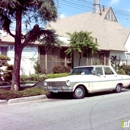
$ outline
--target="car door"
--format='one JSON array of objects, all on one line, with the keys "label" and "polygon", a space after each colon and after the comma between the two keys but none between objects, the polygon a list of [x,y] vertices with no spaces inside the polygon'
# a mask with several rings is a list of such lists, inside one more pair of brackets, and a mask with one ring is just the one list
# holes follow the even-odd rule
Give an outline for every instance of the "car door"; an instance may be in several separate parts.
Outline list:
[{"label": "car door", "polygon": [[92,83],[93,88],[93,92],[98,92],[103,91],[107,89],[107,79],[105,75],[104,76],[104,72],[103,67],[95,67],[93,80]]},{"label": "car door", "polygon": [[118,74],[116,74],[112,71],[110,67],[104,67],[103,70],[104,68],[104,73],[107,80],[107,87],[105,88],[110,89],[114,89],[116,87],[118,80],[121,80],[121,78],[116,75]]}]

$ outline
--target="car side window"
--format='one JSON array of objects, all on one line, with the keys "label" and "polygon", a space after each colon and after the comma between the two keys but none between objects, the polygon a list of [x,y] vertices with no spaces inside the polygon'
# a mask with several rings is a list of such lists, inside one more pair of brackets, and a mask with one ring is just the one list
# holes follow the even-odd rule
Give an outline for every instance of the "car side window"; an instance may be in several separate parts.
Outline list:
[{"label": "car side window", "polygon": [[102,67],[96,67],[95,70],[95,74],[98,75],[103,75],[103,72]]},{"label": "car side window", "polygon": [[113,75],[114,74],[112,70],[108,67],[104,67],[104,71],[105,75]]}]

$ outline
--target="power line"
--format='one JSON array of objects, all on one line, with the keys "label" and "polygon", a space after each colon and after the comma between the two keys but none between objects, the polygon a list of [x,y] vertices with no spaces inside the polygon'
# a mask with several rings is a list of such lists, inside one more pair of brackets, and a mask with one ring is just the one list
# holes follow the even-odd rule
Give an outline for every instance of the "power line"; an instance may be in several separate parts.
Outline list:
[{"label": "power line", "polygon": [[[86,11],[92,11],[93,9],[93,2],[91,2],[87,0],[59,0],[59,7],[61,7],[60,4],[65,5],[69,7],[71,7],[75,9],[78,9]],[[129,18],[130,16],[130,12],[114,8],[112,8],[114,12],[115,13],[117,18],[122,18],[123,19],[130,20]],[[102,5],[99,6],[102,7],[104,6],[105,8],[109,8],[109,7]]]}]

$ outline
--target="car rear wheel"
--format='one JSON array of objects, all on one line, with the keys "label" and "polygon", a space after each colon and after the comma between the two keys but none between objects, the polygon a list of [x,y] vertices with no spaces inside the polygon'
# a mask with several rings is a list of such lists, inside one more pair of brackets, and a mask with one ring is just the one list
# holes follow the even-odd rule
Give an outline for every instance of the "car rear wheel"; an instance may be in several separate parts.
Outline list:
[{"label": "car rear wheel", "polygon": [[80,99],[85,97],[85,90],[83,86],[78,86],[73,93],[73,97],[76,99]]},{"label": "car rear wheel", "polygon": [[115,89],[116,94],[117,93],[120,93],[122,88],[123,87],[119,84],[118,84]]}]

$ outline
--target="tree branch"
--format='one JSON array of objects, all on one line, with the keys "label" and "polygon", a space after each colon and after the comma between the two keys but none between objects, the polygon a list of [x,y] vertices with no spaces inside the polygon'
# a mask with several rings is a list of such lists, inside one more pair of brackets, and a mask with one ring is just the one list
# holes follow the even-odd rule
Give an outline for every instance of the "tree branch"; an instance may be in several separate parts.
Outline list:
[{"label": "tree branch", "polygon": [[25,37],[25,41],[21,44],[23,44],[23,47],[27,45],[28,44],[35,42],[36,40],[40,42],[39,43],[45,44],[43,45],[47,47],[53,46],[57,43],[58,46],[59,41],[57,37],[57,36],[53,30],[45,30],[39,27],[40,26],[36,24],[31,31],[26,34]]}]

